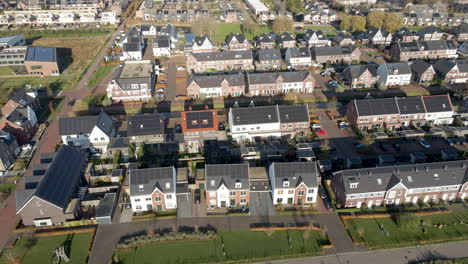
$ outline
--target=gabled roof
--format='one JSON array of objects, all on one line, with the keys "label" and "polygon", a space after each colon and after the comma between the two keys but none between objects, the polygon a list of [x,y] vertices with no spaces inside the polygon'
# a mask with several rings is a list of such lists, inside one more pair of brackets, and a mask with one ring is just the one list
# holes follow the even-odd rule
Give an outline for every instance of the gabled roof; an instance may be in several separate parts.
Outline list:
[{"label": "gabled roof", "polygon": [[410,36],[414,36],[417,34],[411,30],[405,27],[401,28],[395,32],[395,36],[400,37]]},{"label": "gabled roof", "polygon": [[59,118],[59,134],[63,136],[64,135],[68,135],[89,134],[92,132],[93,128],[97,126],[99,128],[108,135],[111,135],[113,128],[113,118],[103,111],[97,116],[87,116],[73,117]]},{"label": "gabled roof", "polygon": [[[79,183],[84,168],[84,164],[86,160],[86,155],[84,152],[78,151],[66,145],[62,145],[55,156],[38,186],[33,192],[23,193],[17,197],[17,211],[21,209],[27,201],[28,201],[34,196],[65,210]],[[30,198],[24,199],[28,194]]]},{"label": "gabled roof", "polygon": [[289,48],[288,47],[287,52],[289,52],[291,58],[296,58],[311,57],[311,53],[309,48],[305,47],[301,47],[299,48]]},{"label": "gabled roof", "polygon": [[297,82],[301,82],[305,80],[310,74],[309,72],[305,71],[289,71],[287,72],[267,72],[251,73],[247,72],[247,78],[248,84],[268,84],[275,83],[277,79],[281,77],[283,83]]},{"label": "gabled roof", "polygon": [[258,59],[260,62],[265,61],[272,61],[281,60],[282,58],[280,49],[257,49],[257,51],[256,51]]},{"label": "gabled roof", "polygon": [[158,168],[154,168],[140,169],[130,170],[129,176],[130,192],[130,196],[134,196],[149,195],[153,193],[156,188],[164,193],[171,193],[175,192],[176,170],[172,167],[162,167]]},{"label": "gabled roof", "polygon": [[417,35],[422,37],[426,34],[443,33],[444,33],[441,29],[435,26],[429,26],[420,30],[416,33]]},{"label": "gabled roof", "polygon": [[0,38],[0,43],[9,43],[11,41],[16,39],[17,38],[23,38],[24,40],[24,34],[19,34],[15,35],[3,37]]},{"label": "gabled roof", "polygon": [[228,44],[235,39],[240,43],[243,43],[248,40],[245,37],[245,35],[241,34],[230,33],[226,40],[227,45]]},{"label": "gabled roof", "polygon": [[155,135],[165,134],[165,123],[163,114],[146,114],[144,115],[134,115],[128,116],[127,125],[128,129],[127,134],[130,137],[136,136]]},{"label": "gabled roof", "polygon": [[367,71],[369,71],[372,77],[376,77],[377,75],[377,65],[373,64],[368,64],[364,65],[351,65],[346,68],[343,72],[344,76],[348,81],[352,81],[361,77],[361,75]]},{"label": "gabled roof", "polygon": [[460,72],[460,73],[464,73],[468,72],[468,60],[455,60],[455,61],[444,59],[439,59],[434,63],[434,67],[435,71],[444,75],[451,71],[454,67],[457,67]]},{"label": "gabled roof", "polygon": [[241,51],[232,51],[212,52],[196,53],[192,53],[191,56],[192,56],[198,61],[215,61],[236,60],[253,60],[252,51],[250,50],[243,50]]},{"label": "gabled roof", "polygon": [[195,44],[199,46],[203,45],[204,42],[207,41],[213,46],[213,44],[210,39],[208,35],[206,34],[202,36],[196,36],[194,39],[193,44]]},{"label": "gabled roof", "polygon": [[444,95],[422,96],[426,111],[426,112],[430,113],[435,112],[440,112],[453,111],[452,103],[448,94]]},{"label": "gabled roof", "polygon": [[333,37],[333,40],[338,43],[340,43],[345,40],[353,40],[352,36],[345,34],[347,33],[341,32],[339,33]]},{"label": "gabled roof", "polygon": [[201,88],[209,88],[220,87],[223,82],[227,81],[230,86],[245,86],[245,79],[243,73],[235,73],[233,74],[224,74],[208,75],[204,75],[192,74],[187,81],[187,86],[194,82]]},{"label": "gabled roof", "polygon": [[[269,166],[272,166],[275,179],[275,186],[272,188],[286,188],[293,189],[303,183],[309,188],[318,187],[318,174],[317,167],[315,162],[289,162],[287,163],[274,163]],[[289,183],[289,187],[283,187],[283,183],[286,181],[290,182]]]},{"label": "gabled roof", "polygon": [[397,98],[397,102],[399,110],[400,110],[400,114],[409,114],[426,113],[423,101],[421,97],[407,97],[405,98]]},{"label": "gabled roof", "polygon": [[158,48],[170,48],[170,37],[168,36],[162,35],[155,37],[153,43],[153,47]]},{"label": "gabled roof", "polygon": [[281,124],[282,123],[304,122],[309,122],[310,120],[309,113],[307,105],[278,105],[279,116]]},{"label": "gabled roof", "polygon": [[388,75],[396,75],[411,74],[411,70],[408,62],[399,62],[395,63],[388,63],[380,65],[379,67],[384,67]]},{"label": "gabled roof", "polygon": [[290,33],[286,32],[283,33],[276,38],[277,42],[281,44],[281,43],[291,41],[295,41],[295,40]]},{"label": "gabled roof", "polygon": [[420,59],[413,61],[411,65],[410,66],[412,71],[418,73],[418,74],[422,74],[426,72],[426,71],[432,67],[432,65]]},{"label": "gabled roof", "polygon": [[354,102],[357,109],[357,113],[361,116],[385,115],[394,115],[399,114],[399,109],[395,98],[382,98],[378,99],[373,99],[355,100]]},{"label": "gabled roof", "polygon": [[263,34],[261,35],[257,38],[257,42],[260,43],[274,43],[271,37],[267,34]]},{"label": "gabled roof", "polygon": [[209,165],[205,165],[205,176],[206,186],[205,186],[208,191],[216,191],[223,183],[228,189],[232,190],[236,189],[235,186],[237,182],[241,183],[241,188],[237,189],[249,189],[249,165],[245,163],[241,164],[223,164]]},{"label": "gabled roof", "polygon": [[333,56],[348,55],[352,53],[356,48],[354,45],[350,44],[348,45],[340,46],[336,46],[312,47],[312,52],[316,57],[321,56]]},{"label": "gabled roof", "polygon": [[57,53],[56,48],[50,47],[30,46],[29,46],[27,50],[27,55],[26,53],[25,61],[34,61],[53,62],[57,62]]},{"label": "gabled roof", "polygon": [[263,106],[259,107],[251,107],[235,108],[231,108],[233,121],[232,119],[233,125],[241,125],[258,124],[275,123],[279,122],[279,117],[278,113],[277,106]]},{"label": "gabled roof", "polygon": [[[407,188],[422,188],[442,186],[459,185],[464,184],[468,178],[468,161],[465,160],[461,161],[449,161],[433,163],[429,163],[372,168],[345,170],[335,173],[335,177],[339,177],[343,183],[346,194],[360,193],[377,192],[387,191],[398,183],[402,184]],[[350,188],[350,182],[358,183],[356,188]]]},{"label": "gabled roof", "polygon": [[304,36],[304,39],[308,42],[312,39],[310,38],[316,37],[318,41],[319,40],[328,40],[328,38],[322,31],[318,30],[317,31],[315,30],[310,29],[308,30],[307,30]]},{"label": "gabled roof", "polygon": [[182,131],[185,132],[197,131],[201,131],[218,130],[218,119],[217,115],[216,110],[203,110],[201,111],[187,111],[181,112],[182,125]]},{"label": "gabled roof", "polygon": [[452,34],[458,36],[461,34],[468,34],[468,24],[466,23],[462,23],[461,25],[454,27],[449,31]]},{"label": "gabled roof", "polygon": [[386,29],[382,28],[377,28],[369,25],[367,33],[370,39],[374,38],[377,33],[380,32],[381,32],[382,36],[386,38],[390,35],[391,35]]},{"label": "gabled roof", "polygon": [[[35,100],[35,98],[29,95],[27,90],[23,88],[22,88],[12,91],[9,95],[9,99],[14,101],[24,106],[33,103]],[[34,93],[36,92],[34,91],[30,91]]]}]

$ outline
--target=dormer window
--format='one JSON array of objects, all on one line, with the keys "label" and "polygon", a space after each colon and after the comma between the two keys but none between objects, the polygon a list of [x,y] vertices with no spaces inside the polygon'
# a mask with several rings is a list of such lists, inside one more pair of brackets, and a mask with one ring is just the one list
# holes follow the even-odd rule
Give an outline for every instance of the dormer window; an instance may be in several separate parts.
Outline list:
[{"label": "dormer window", "polygon": [[350,183],[350,188],[354,189],[355,187],[356,189],[358,184],[356,183]]},{"label": "dormer window", "polygon": [[283,187],[287,187],[286,188],[290,186],[290,184],[289,180],[285,179],[283,181]]},{"label": "dormer window", "polygon": [[139,187],[139,191],[143,191],[144,189],[143,185],[140,184]]},{"label": "dormer window", "polygon": [[204,120],[201,122],[205,125],[209,124],[208,123],[208,120]]},{"label": "dormer window", "polygon": [[235,184],[235,188],[242,188],[242,184],[238,179]]},{"label": "dormer window", "polygon": [[192,125],[197,125],[198,121],[197,123],[197,120],[192,120],[191,124],[192,122]]},{"label": "dormer window", "polygon": [[211,180],[210,182],[210,186],[213,187],[215,186],[215,180]]},{"label": "dormer window", "polygon": [[171,184],[169,183],[165,183],[165,187],[166,189],[170,189]]}]

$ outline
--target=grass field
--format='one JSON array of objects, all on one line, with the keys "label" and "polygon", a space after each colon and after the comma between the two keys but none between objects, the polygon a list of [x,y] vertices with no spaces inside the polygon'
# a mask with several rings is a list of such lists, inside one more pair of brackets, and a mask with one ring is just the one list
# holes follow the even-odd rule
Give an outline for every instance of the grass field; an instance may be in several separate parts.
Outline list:
[{"label": "grass field", "polygon": [[[290,231],[277,231],[269,235],[265,232],[237,231],[230,231],[220,232],[219,238],[215,240],[201,241],[165,242],[141,246],[134,249],[117,251],[121,263],[125,264],[142,263],[204,263],[228,261],[244,261],[250,259],[268,258],[273,259],[295,255],[313,255],[318,253],[320,248],[319,243],[326,243],[320,232],[314,231],[288,230]],[[225,257],[223,253],[222,243],[224,243]],[[291,244],[289,244],[289,236],[291,239]]]},{"label": "grass field", "polygon": [[[18,240],[13,249],[5,249],[0,257],[0,264],[15,263],[29,264],[44,263],[52,263],[53,259],[53,250],[68,240],[66,234],[61,236],[55,236],[35,238],[27,237],[23,237]],[[92,233],[80,233],[69,236],[71,243],[69,243],[71,249],[69,254],[70,260],[69,264],[81,264],[86,263],[89,248],[91,243]],[[17,262],[12,261],[14,258]]]},{"label": "grass field", "polygon": [[14,70],[11,67],[7,66],[1,66],[0,69],[0,75],[10,75],[14,74]]},{"label": "grass field", "polygon": [[439,214],[427,216],[416,216],[411,214],[407,214],[403,223],[391,218],[354,219],[346,221],[349,231],[354,241],[364,243],[370,248],[378,248],[395,247],[409,245],[414,245],[433,242],[440,242],[458,239],[468,239],[468,210],[458,211],[447,214]]},{"label": "grass field", "polygon": [[[240,24],[216,24],[216,26],[215,33],[211,36],[210,37],[212,41],[221,41],[219,42],[225,41],[226,37],[231,33],[244,33],[247,39],[252,40],[255,36],[251,34],[243,32]],[[258,36],[265,33],[270,33],[272,28],[268,25],[259,25],[259,28],[257,33],[255,34]]]},{"label": "grass field", "polygon": [[96,71],[91,78],[87,85],[88,88],[93,88],[97,85],[113,70],[115,66],[99,66]]}]

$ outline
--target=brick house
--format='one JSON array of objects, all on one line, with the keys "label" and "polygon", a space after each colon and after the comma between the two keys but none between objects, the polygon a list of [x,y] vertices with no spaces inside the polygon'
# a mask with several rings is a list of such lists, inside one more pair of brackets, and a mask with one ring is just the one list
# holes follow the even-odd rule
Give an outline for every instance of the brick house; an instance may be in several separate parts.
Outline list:
[{"label": "brick house", "polygon": [[224,10],[223,13],[224,22],[227,23],[239,23],[239,17],[236,10],[231,9],[229,10]]},{"label": "brick house", "polygon": [[447,83],[452,84],[460,84],[467,83],[468,79],[468,60],[464,59],[465,60],[453,60],[439,59],[434,64],[434,68],[436,72],[438,79],[443,80]]},{"label": "brick house", "polygon": [[202,110],[200,111],[187,111],[181,112],[181,123],[182,131],[184,138],[185,149],[190,153],[198,153],[202,152],[204,145],[206,140],[218,140],[218,118],[216,110]]},{"label": "brick house", "polygon": [[400,127],[413,125],[420,126],[426,123],[439,124],[449,124],[453,122],[453,117],[454,112],[449,95],[437,95],[433,96],[408,97],[404,98],[390,98],[354,100],[347,105],[347,118],[352,125],[362,129],[367,129],[385,127],[392,130]]},{"label": "brick house", "polygon": [[9,99],[1,109],[1,113],[4,115],[8,115],[14,111],[18,107],[30,107],[36,114],[40,109],[41,107],[38,99],[36,90],[28,90],[21,88],[15,90],[10,93],[8,97]]},{"label": "brick house", "polygon": [[285,67],[285,64],[282,58],[281,52],[280,49],[276,49],[273,48],[269,49],[257,49],[256,52],[255,68],[260,71],[271,70],[275,70],[280,69]]},{"label": "brick house", "polygon": [[368,38],[371,43],[371,44],[376,45],[390,45],[390,44],[392,40],[392,34],[383,28],[378,28],[371,26],[368,27],[367,36]]},{"label": "brick house", "polygon": [[108,97],[115,102],[147,102],[151,100],[153,95],[156,78],[153,64],[149,61],[126,61],[122,66],[117,68],[114,72],[114,78],[108,85],[106,89]]},{"label": "brick house", "polygon": [[264,95],[273,95],[279,93],[295,92],[302,93],[313,93],[314,89],[315,80],[311,74],[306,71],[289,71],[287,72],[273,72],[251,73],[247,73],[247,77],[248,93],[253,96]]},{"label": "brick house", "polygon": [[210,37],[206,34],[202,36],[196,36],[192,44],[192,48],[191,49],[192,53],[197,53],[214,52],[218,50],[217,48],[209,38]]},{"label": "brick house", "polygon": [[250,202],[250,182],[249,165],[245,163],[246,164],[229,164],[209,165],[205,165],[205,177],[206,199],[208,209],[220,208],[243,207],[247,207]]},{"label": "brick house", "polygon": [[296,46],[296,41],[290,33],[286,32],[284,32],[276,37],[276,41],[278,45],[282,48],[295,48]]},{"label": "brick house", "polygon": [[29,75],[52,76],[56,76],[60,75],[59,62],[58,63],[57,49],[55,48],[49,47],[29,46],[27,50],[26,59],[25,57],[24,64]]},{"label": "brick house", "polygon": [[452,201],[458,198],[462,199],[466,199],[468,195],[468,185],[466,176],[468,165],[468,161],[463,160],[461,161],[442,162],[406,165],[399,165],[391,167],[382,167],[361,169],[345,170],[337,172],[332,176],[332,188],[336,195],[337,203],[344,207],[355,207],[360,208],[364,203],[369,207],[376,206],[409,204],[416,204],[421,201],[427,203],[427,202]]},{"label": "brick house", "polygon": [[254,69],[252,50],[247,50],[245,51],[229,51],[217,52],[195,53],[189,54],[187,57],[187,70],[190,72],[202,73],[209,69],[214,69],[219,71],[242,70],[250,70]]},{"label": "brick house", "polygon": [[[63,144],[55,154],[48,153],[51,158],[45,159],[41,159],[41,166],[46,168],[39,171],[34,171],[32,176],[25,176],[25,186],[16,191],[16,214],[20,215],[22,222],[25,226],[44,226],[59,225],[64,223],[69,220],[73,220],[77,217],[80,204],[79,198],[76,198],[80,185],[86,182],[83,176],[87,161],[85,152],[78,151]],[[45,156],[44,152],[41,157]]]},{"label": "brick house", "polygon": [[285,61],[289,67],[296,69],[301,69],[309,67],[312,65],[312,61],[310,49],[306,47],[301,47],[299,48],[288,48],[285,53]]},{"label": "brick house", "polygon": [[457,52],[457,46],[454,40],[432,40],[430,41],[424,41],[402,42],[397,42],[392,45],[391,50],[391,55],[394,60],[403,61],[407,61],[417,59],[435,59],[444,58],[455,59],[458,57]]},{"label": "brick house", "polygon": [[129,175],[129,183],[130,187],[129,190],[130,200],[133,212],[158,211],[165,211],[177,208],[176,187],[176,169],[173,167],[161,167],[159,168],[138,169],[130,170]]},{"label": "brick house", "polygon": [[421,38],[419,39],[423,41],[434,40],[440,40],[444,39],[444,35],[447,33],[445,33],[439,28],[435,26],[429,26],[419,30],[416,34]]},{"label": "brick house", "polygon": [[244,74],[240,73],[235,73],[233,74],[202,75],[192,74],[187,81],[186,87],[187,91],[187,95],[192,98],[203,98],[218,97],[239,96],[244,95],[246,86]]},{"label": "brick house", "polygon": [[319,175],[316,163],[314,162],[288,162],[286,163],[272,163],[269,168],[269,176],[272,188],[273,205],[297,206],[296,205],[307,207],[317,202]]},{"label": "brick house", "polygon": [[459,42],[463,42],[468,40],[468,24],[466,23],[464,23],[460,25],[452,28],[453,29],[449,30],[449,33],[455,36],[456,40]]},{"label": "brick house", "polygon": [[344,63],[359,62],[360,60],[361,52],[358,48],[353,45],[346,45],[344,46],[340,46],[312,47],[311,52],[312,50],[312,57],[315,62],[320,64],[327,63]]},{"label": "brick house", "polygon": [[371,64],[366,65],[351,65],[346,68],[343,72],[343,79],[347,85],[348,85],[352,88],[372,88],[378,83],[377,65]]},{"label": "brick house", "polygon": [[347,45],[354,45],[355,42],[352,36],[347,34],[343,32],[341,32],[334,36],[332,41],[334,45],[342,46]]},{"label": "brick house", "polygon": [[394,40],[402,42],[409,42],[418,41],[420,37],[416,33],[409,29],[405,27],[403,27],[395,32],[394,35]]},{"label": "brick house", "polygon": [[421,84],[425,82],[430,82],[434,79],[435,75],[435,71],[433,66],[430,64],[422,60],[418,59],[418,60],[413,61],[411,65],[410,66],[412,73],[412,80],[417,83]]},{"label": "brick house", "polygon": [[292,138],[296,135],[304,134],[310,131],[310,119],[307,105],[293,105],[287,106],[285,105],[277,106],[248,107],[244,108],[230,108],[228,115],[229,126],[231,130],[231,134],[234,141],[253,140],[259,138],[265,138],[272,139],[284,137]]},{"label": "brick house", "polygon": [[275,48],[276,44],[268,34],[263,34],[258,37],[257,36],[256,45],[257,49],[271,49]]},{"label": "brick house", "polygon": [[39,126],[39,122],[33,109],[29,106],[20,106],[15,108],[12,112],[7,115],[3,116],[0,120],[0,130],[2,130],[13,135],[18,141],[19,145],[27,144],[29,141],[35,134]]},{"label": "brick house", "polygon": [[223,45],[225,50],[233,51],[244,50],[251,50],[252,46],[249,41],[245,38],[245,35],[241,34],[237,34],[231,33],[226,39],[226,41],[224,45]]}]

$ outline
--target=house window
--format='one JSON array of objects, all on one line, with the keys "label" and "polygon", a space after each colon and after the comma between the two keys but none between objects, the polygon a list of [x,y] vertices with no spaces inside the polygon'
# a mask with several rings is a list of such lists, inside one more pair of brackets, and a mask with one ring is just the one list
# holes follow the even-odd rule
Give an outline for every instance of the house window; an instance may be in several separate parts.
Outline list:
[{"label": "house window", "polygon": [[301,191],[298,191],[298,195],[304,195],[304,191],[303,190],[299,190]]},{"label": "house window", "polygon": [[172,195],[171,194],[167,194],[169,195],[166,195],[166,199],[172,199]]},{"label": "house window", "polygon": [[314,189],[309,189],[308,192],[308,194],[313,194],[314,193]]},{"label": "house window", "polygon": [[210,182],[210,186],[213,187],[215,186],[215,180],[211,180]]},{"label": "house window", "polygon": [[168,189],[169,189],[171,185],[169,184],[171,183],[165,183],[165,188]]},{"label": "house window", "polygon": [[209,124],[208,123],[208,120],[204,120],[201,122],[205,125]]},{"label": "house window", "polygon": [[139,185],[139,191],[143,191],[144,189],[144,185]]},{"label": "house window", "polygon": [[148,201],[151,201],[151,198],[147,198],[144,200]]},{"label": "house window", "polygon": [[247,202],[245,198],[242,198],[240,201],[241,204],[246,204]]},{"label": "house window", "polygon": [[283,190],[278,190],[277,194],[278,192],[278,195],[282,195],[283,194]]},{"label": "house window", "polygon": [[140,202],[140,199],[135,199],[135,202]]},{"label": "house window", "polygon": [[141,210],[142,209],[141,205],[136,205],[136,210]]},{"label": "house window", "polygon": [[160,202],[162,200],[160,196],[156,196],[155,199],[156,202]]},{"label": "house window", "polygon": [[235,187],[236,188],[241,188],[242,186],[241,182],[236,182]]},{"label": "house window", "polygon": [[237,194],[233,191],[231,191],[230,194],[230,196],[235,196]]},{"label": "house window", "polygon": [[277,204],[282,204],[283,198],[277,198]]},{"label": "house window", "polygon": [[310,202],[314,201],[313,200],[313,197],[307,197],[307,201]]},{"label": "house window", "polygon": [[197,120],[192,120],[191,124],[192,122],[192,125],[197,125],[198,124]]},{"label": "house window", "polygon": [[246,196],[246,191],[241,191],[240,194],[242,196]]},{"label": "house window", "polygon": [[294,190],[289,190],[288,193],[289,195],[294,194]]},{"label": "house window", "polygon": [[289,187],[289,181],[288,180],[284,180],[283,183],[283,187]]}]

